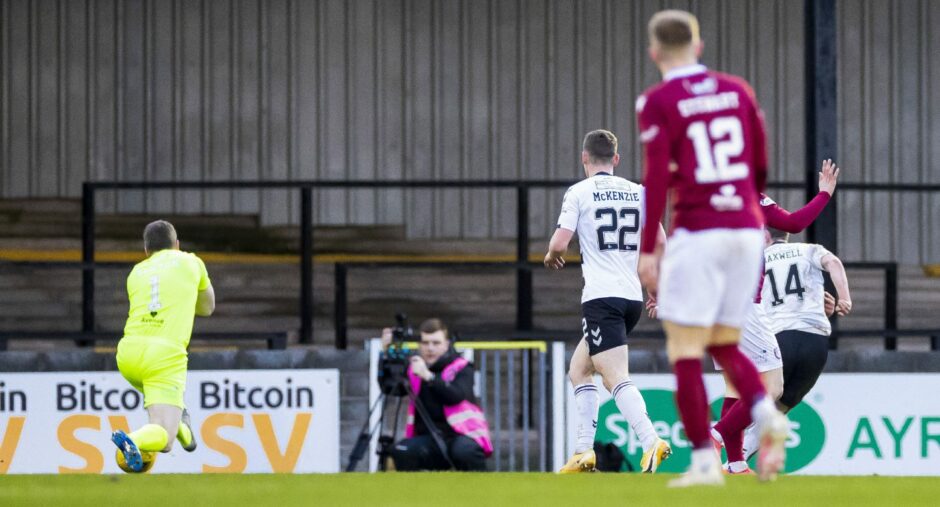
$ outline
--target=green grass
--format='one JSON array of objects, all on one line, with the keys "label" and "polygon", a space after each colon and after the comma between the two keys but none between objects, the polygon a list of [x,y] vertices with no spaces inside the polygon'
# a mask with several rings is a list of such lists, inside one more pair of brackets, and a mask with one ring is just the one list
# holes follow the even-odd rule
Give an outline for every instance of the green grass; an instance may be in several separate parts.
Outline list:
[{"label": "green grass", "polygon": [[575,507],[598,507],[636,505],[717,506],[824,505],[828,507],[874,505],[895,507],[940,504],[940,478],[844,477],[782,477],[773,484],[760,484],[752,477],[730,477],[725,488],[666,489],[669,475],[643,476],[635,474],[597,474],[570,476],[531,473],[475,474],[446,473],[390,474],[289,475],[236,475],[48,476],[0,476],[0,505],[58,505],[102,507],[121,504],[130,507],[141,505],[196,507],[250,505],[284,507],[290,505],[460,506],[527,505],[561,505]]}]

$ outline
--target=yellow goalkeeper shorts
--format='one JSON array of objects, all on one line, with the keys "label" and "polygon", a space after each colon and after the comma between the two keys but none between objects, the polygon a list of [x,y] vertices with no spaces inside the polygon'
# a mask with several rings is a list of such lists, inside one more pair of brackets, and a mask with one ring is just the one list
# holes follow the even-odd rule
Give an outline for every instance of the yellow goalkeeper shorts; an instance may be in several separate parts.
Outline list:
[{"label": "yellow goalkeeper shorts", "polygon": [[117,349],[117,366],[123,377],[135,388],[144,394],[144,408],[154,404],[165,404],[185,408],[184,397],[188,360],[188,356],[184,347],[177,342],[153,337],[125,337],[120,340]]}]

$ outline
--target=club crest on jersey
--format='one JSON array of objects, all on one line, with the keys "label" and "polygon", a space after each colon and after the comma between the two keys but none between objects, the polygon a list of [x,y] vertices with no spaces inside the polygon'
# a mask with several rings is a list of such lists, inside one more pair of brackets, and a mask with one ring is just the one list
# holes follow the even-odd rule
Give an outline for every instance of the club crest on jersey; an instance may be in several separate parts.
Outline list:
[{"label": "club crest on jersey", "polygon": [[741,196],[736,194],[736,190],[733,184],[727,184],[720,187],[719,193],[712,195],[710,199],[710,203],[713,208],[718,211],[738,211],[743,209],[743,200]]},{"label": "club crest on jersey", "polygon": [[700,81],[696,82],[684,81],[684,87],[691,93],[697,95],[710,94],[717,91],[718,85],[717,80],[711,77],[710,77]]},{"label": "club crest on jersey", "polygon": [[774,200],[773,200],[768,196],[765,195],[760,201],[760,205],[763,206],[770,206],[776,204]]}]

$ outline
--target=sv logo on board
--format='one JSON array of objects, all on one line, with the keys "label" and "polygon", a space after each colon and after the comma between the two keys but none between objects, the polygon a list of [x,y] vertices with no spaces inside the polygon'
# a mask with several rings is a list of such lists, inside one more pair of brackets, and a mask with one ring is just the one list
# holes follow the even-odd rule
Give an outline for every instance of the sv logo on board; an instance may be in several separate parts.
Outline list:
[{"label": "sv logo on board", "polygon": [[[291,473],[295,468],[306,440],[312,417],[310,412],[295,414],[286,445],[278,441],[270,414],[256,413],[249,416],[239,413],[218,412],[210,415],[201,423],[200,434],[202,442],[206,448],[225,457],[228,464],[219,466],[202,463],[202,473],[240,473],[245,471],[248,465],[248,453],[242,445],[220,435],[221,428],[234,428],[246,430],[246,419],[250,417],[255,436],[260,443],[272,471],[278,473]],[[100,434],[104,429],[109,433],[118,429],[130,431],[126,416],[103,416],[87,414],[74,414],[62,419],[56,430],[56,439],[62,449],[82,459],[85,466],[77,467],[57,465],[58,473],[101,473],[105,466],[105,456],[112,457],[113,451],[107,434]],[[7,473],[15,457],[24,432],[27,416],[10,416],[5,425],[0,421],[0,474]],[[86,433],[90,429],[99,439],[78,438],[77,432]],[[107,427],[102,427],[105,418]],[[108,450],[103,452],[99,445]]]}]

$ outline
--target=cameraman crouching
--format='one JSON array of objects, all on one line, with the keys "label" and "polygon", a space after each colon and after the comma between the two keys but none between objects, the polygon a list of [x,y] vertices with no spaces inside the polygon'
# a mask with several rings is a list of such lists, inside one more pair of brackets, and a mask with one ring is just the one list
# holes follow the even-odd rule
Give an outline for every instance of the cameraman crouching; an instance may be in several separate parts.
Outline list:
[{"label": "cameraman crouching", "polygon": [[[473,392],[473,366],[455,351],[451,344],[446,327],[440,319],[428,319],[420,325],[419,355],[411,356],[407,374],[410,387],[425,410],[434,427],[445,443],[449,457],[458,471],[486,471],[485,458],[492,454],[492,446],[487,424],[482,411],[475,403]],[[391,454],[398,471],[446,470],[451,467],[435,442],[423,418],[419,416],[413,403],[409,403],[405,437],[395,445]],[[382,339],[386,346],[392,339],[392,329],[384,329]]]}]

